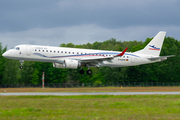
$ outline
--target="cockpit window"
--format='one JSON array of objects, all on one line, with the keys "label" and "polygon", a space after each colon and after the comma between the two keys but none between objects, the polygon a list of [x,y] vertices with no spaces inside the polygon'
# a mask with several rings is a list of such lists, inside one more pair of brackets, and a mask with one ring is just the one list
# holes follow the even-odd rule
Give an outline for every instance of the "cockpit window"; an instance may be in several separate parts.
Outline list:
[{"label": "cockpit window", "polygon": [[15,47],[10,48],[13,49],[15,49]]},{"label": "cockpit window", "polygon": [[16,50],[20,50],[20,48],[18,47],[16,47]]},{"label": "cockpit window", "polygon": [[19,50],[21,49],[18,47],[13,47],[10,49]]}]

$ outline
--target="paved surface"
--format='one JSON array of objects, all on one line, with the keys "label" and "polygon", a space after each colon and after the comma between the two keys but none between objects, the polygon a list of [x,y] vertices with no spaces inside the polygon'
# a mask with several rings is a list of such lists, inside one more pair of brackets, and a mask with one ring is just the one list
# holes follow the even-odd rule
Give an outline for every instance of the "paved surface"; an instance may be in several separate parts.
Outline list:
[{"label": "paved surface", "polygon": [[28,95],[48,95],[61,96],[80,95],[153,95],[157,94],[164,95],[172,95],[179,94],[180,96],[180,92],[43,92],[39,93],[41,92],[37,93],[35,92],[33,93],[0,93],[1,96],[13,96]]}]

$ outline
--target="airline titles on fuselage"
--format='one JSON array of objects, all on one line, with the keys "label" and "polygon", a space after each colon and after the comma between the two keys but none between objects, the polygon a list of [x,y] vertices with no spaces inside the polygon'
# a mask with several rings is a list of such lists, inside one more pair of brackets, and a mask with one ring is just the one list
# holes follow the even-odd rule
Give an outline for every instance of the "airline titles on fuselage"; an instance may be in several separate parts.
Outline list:
[{"label": "airline titles on fuselage", "polygon": [[34,47],[34,49],[45,49],[45,50],[49,48],[43,47]]}]

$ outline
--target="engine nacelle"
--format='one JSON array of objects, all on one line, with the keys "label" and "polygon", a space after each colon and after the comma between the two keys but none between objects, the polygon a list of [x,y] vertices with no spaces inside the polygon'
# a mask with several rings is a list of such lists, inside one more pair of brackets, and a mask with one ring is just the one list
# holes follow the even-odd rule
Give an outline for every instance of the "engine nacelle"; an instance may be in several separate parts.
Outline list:
[{"label": "engine nacelle", "polygon": [[79,61],[75,60],[64,60],[64,62],[62,63],[53,63],[53,67],[58,68],[64,68],[77,69],[79,67],[81,67],[81,63]]},{"label": "engine nacelle", "polygon": [[61,63],[53,63],[53,67],[58,68],[65,68],[65,67],[64,63],[60,64]]},{"label": "engine nacelle", "polygon": [[65,68],[78,69],[76,68],[81,67],[81,63],[79,61],[75,60],[64,60]]}]

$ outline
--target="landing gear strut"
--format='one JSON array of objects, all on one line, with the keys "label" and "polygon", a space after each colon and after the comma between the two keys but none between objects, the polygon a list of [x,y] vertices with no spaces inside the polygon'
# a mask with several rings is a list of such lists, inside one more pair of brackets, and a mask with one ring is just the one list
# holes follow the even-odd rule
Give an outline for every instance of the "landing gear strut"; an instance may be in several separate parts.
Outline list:
[{"label": "landing gear strut", "polygon": [[20,69],[24,68],[23,67],[24,60],[19,60],[20,64],[21,64]]},{"label": "landing gear strut", "polygon": [[92,69],[91,71],[90,66],[88,66],[88,70],[85,72],[89,75],[93,74],[92,73]]}]

